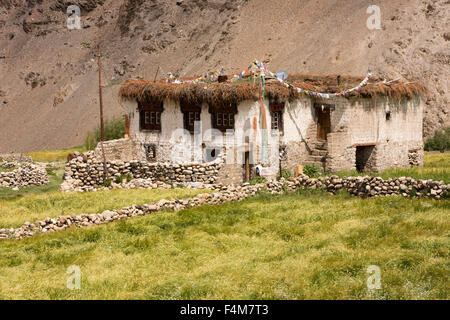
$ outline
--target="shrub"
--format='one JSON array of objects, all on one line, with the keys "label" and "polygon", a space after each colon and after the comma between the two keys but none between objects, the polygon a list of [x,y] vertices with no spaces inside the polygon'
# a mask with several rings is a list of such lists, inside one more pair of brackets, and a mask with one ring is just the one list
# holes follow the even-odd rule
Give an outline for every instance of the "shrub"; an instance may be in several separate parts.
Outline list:
[{"label": "shrub", "polygon": [[102,185],[105,187],[110,187],[111,185],[112,180],[111,179],[107,179],[103,181]]},{"label": "shrub", "polygon": [[303,169],[303,173],[312,178],[318,177],[322,175],[323,175],[323,169],[320,167],[316,165],[305,165]]},{"label": "shrub", "polygon": [[280,174],[278,174],[277,179],[283,178],[287,179],[293,176],[292,172],[290,170],[286,168],[282,168],[281,171],[281,177]]},{"label": "shrub", "polygon": [[121,184],[123,180],[123,175],[121,175],[116,177],[115,176],[114,182],[117,184]]},{"label": "shrub", "polygon": [[426,151],[430,151],[437,150],[443,152],[447,150],[450,150],[450,127],[446,127],[436,131],[435,135],[427,139],[425,143],[424,148]]},{"label": "shrub", "polygon": [[[123,138],[125,134],[125,119],[122,117],[119,118],[105,121],[104,124],[104,139],[105,141]],[[85,147],[89,150],[93,150],[97,145],[101,138],[101,134],[100,127],[97,127],[93,132],[89,132],[85,140]]]}]

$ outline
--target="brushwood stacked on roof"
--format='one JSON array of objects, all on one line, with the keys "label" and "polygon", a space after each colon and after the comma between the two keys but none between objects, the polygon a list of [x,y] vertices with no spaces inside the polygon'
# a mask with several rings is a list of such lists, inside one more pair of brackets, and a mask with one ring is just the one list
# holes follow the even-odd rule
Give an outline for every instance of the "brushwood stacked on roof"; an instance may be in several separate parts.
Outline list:
[{"label": "brushwood stacked on roof", "polygon": [[[136,99],[140,101],[169,99],[178,100],[184,100],[191,103],[226,104],[238,103],[245,100],[255,100],[259,98],[260,91],[259,84],[253,80],[244,80],[233,83],[205,83],[177,84],[160,81],[141,80],[133,79],[122,84],[119,94],[122,98]],[[333,93],[341,92],[353,87],[361,81],[362,77],[330,75],[315,75],[295,74],[289,76],[290,83],[306,90]],[[427,89],[419,83],[408,83],[396,82],[388,84],[379,83],[371,83],[357,91],[352,92],[348,97],[355,97],[370,98],[378,96],[386,96],[393,99],[412,98],[417,95],[423,95]],[[268,80],[265,84],[265,96],[271,99],[280,100],[292,100],[305,94],[285,87],[275,80]]]}]

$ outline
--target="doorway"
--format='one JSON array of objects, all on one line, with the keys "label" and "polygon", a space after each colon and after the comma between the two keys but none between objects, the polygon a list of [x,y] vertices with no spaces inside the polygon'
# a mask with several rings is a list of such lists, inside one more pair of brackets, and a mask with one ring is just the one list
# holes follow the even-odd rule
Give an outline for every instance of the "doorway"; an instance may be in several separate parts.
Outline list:
[{"label": "doorway", "polygon": [[375,145],[368,145],[366,146],[356,146],[356,168],[358,172],[370,172],[375,171]]},{"label": "doorway", "polygon": [[331,108],[327,106],[319,104],[318,103],[316,107],[317,115],[317,139],[319,140],[326,141],[327,139],[327,134],[331,132]]}]

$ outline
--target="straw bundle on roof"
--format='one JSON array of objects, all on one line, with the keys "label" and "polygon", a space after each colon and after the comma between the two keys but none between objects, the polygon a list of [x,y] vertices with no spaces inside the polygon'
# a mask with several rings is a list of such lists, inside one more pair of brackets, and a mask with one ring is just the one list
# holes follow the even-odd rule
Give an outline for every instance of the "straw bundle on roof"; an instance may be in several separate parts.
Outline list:
[{"label": "straw bundle on roof", "polygon": [[[168,98],[175,100],[182,100],[192,103],[198,103],[205,102],[209,104],[239,103],[244,100],[256,100],[259,96],[259,86],[249,81],[241,81],[229,84],[223,83],[174,84],[161,81],[137,80],[129,80],[122,85],[119,94],[123,98],[135,99],[140,101],[151,100],[162,100]],[[328,93],[337,93],[356,86],[364,78],[358,77],[330,75],[299,75],[290,75],[288,82],[296,86],[307,90]],[[391,84],[371,83],[359,90],[353,91],[348,96],[370,98],[377,96],[387,96],[393,99],[412,98],[417,95],[425,94],[426,90],[424,86],[418,83],[406,83],[396,82]],[[271,99],[282,100],[291,100],[303,94],[280,85],[278,81],[274,80],[266,82],[265,89],[265,95]]]}]

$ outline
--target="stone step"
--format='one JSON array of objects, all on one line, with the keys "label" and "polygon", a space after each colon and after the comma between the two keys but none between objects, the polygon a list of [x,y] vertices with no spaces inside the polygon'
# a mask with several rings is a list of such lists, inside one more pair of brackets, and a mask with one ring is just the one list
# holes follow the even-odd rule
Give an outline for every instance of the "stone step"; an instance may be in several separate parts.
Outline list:
[{"label": "stone step", "polygon": [[326,156],[328,152],[327,150],[315,149],[311,151],[311,155],[314,156]]},{"label": "stone step", "polygon": [[323,156],[315,155],[309,155],[308,158],[308,160],[318,162],[322,162],[324,161],[324,157]]}]

